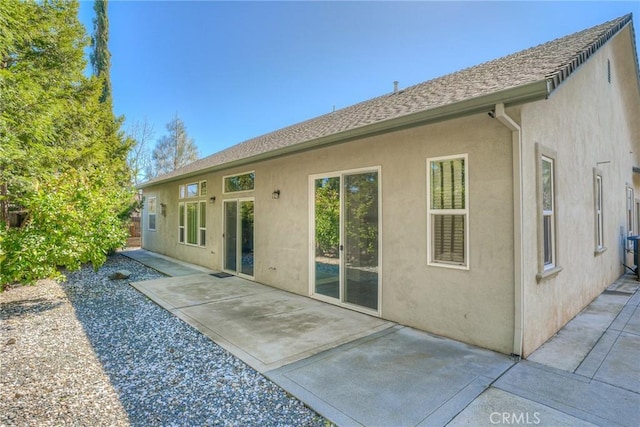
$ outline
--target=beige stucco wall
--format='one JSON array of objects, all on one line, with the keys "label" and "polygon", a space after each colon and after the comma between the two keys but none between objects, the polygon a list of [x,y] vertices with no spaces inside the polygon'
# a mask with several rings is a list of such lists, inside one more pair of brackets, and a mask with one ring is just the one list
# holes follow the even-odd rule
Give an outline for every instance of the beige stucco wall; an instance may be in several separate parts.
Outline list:
[{"label": "beige stucco wall", "polygon": [[[637,74],[632,53],[630,31],[626,28],[603,47],[546,100],[522,106],[524,196],[525,324],[524,357],[543,343],[624,272],[621,234],[626,233],[626,215],[625,185],[629,183],[635,186],[636,196],[640,195],[637,175],[633,176],[631,167],[639,165],[640,145]],[[564,269],[556,276],[537,283],[538,263],[538,207],[536,201],[536,169],[535,142],[557,151],[556,168],[557,234],[559,263]],[[595,254],[595,231],[593,169],[599,162],[611,162],[598,165],[603,177],[604,225],[605,253]],[[607,81],[607,59],[611,64],[612,81]]]},{"label": "beige stucco wall", "polygon": [[[208,181],[208,197],[216,195],[216,204],[208,204],[208,239],[206,249],[177,244],[178,185],[196,180],[190,179],[145,189],[145,196],[157,195],[157,204],[167,203],[167,217],[158,216],[156,232],[144,231],[144,248],[219,270],[222,260],[222,199],[233,197],[222,193],[222,176],[255,169],[255,191],[241,195],[255,198],[255,281],[304,295],[309,295],[309,175],[369,167],[380,167],[382,191],[382,293],[381,316],[386,319],[506,353],[511,353],[514,323],[512,180],[511,134],[506,128],[485,114],[399,131],[257,163],[251,166],[204,175],[196,179]],[[426,158],[468,153],[469,177],[470,267],[468,271],[427,266],[426,185]],[[270,195],[276,188],[282,192],[279,200],[272,199]]]}]

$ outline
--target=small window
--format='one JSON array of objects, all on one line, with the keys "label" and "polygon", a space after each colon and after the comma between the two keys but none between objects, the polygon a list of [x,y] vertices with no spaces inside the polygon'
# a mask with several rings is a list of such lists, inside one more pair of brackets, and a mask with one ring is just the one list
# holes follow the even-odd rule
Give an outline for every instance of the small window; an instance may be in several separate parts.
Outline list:
[{"label": "small window", "polygon": [[148,229],[152,231],[156,231],[156,197],[149,197],[148,200],[148,205],[147,209],[148,217]]},{"label": "small window", "polygon": [[198,196],[198,183],[187,184],[187,197],[189,198]]},{"label": "small window", "polygon": [[224,185],[223,189],[223,193],[232,193],[237,192],[250,191],[254,189],[255,172],[251,172],[229,176],[224,177],[223,181]]},{"label": "small window", "polygon": [[207,196],[207,181],[201,181],[200,184],[200,196]]},{"label": "small window", "polygon": [[428,264],[456,268],[468,268],[468,188],[467,155],[428,159],[428,205],[427,210],[428,234]]},{"label": "small window", "polygon": [[596,253],[602,252],[605,250],[604,241],[604,232],[603,209],[603,185],[601,173],[596,168],[594,171],[594,197],[595,203],[594,207],[595,219],[595,249]]},{"label": "small window", "polygon": [[179,188],[179,197],[180,199],[184,199],[186,196],[186,186],[184,185],[180,185]]},{"label": "small window", "polygon": [[179,243],[185,243],[185,204],[183,203],[179,203]]}]

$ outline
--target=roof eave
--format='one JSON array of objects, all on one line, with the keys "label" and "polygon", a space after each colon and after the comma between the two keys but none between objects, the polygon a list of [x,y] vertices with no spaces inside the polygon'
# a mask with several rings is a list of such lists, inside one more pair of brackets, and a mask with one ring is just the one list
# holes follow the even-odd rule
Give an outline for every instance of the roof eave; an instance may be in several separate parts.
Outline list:
[{"label": "roof eave", "polygon": [[397,117],[314,139],[225,163],[166,178],[140,184],[136,188],[143,189],[157,185],[181,180],[204,174],[236,167],[322,147],[346,142],[357,139],[428,124],[491,111],[497,103],[502,103],[508,107],[536,101],[546,99],[549,93],[547,78],[537,81],[481,96]]}]

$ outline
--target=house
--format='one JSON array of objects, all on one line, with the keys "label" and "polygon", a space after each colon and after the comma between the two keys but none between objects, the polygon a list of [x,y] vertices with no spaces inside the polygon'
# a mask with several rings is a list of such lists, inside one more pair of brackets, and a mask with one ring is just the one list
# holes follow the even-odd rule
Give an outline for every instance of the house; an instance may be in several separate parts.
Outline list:
[{"label": "house", "polygon": [[639,70],[631,14],[603,24],[511,55],[403,89],[249,140],[144,183],[143,248],[299,294],[493,350],[526,357],[580,311],[633,263],[626,236],[638,234],[640,171],[640,97]]}]

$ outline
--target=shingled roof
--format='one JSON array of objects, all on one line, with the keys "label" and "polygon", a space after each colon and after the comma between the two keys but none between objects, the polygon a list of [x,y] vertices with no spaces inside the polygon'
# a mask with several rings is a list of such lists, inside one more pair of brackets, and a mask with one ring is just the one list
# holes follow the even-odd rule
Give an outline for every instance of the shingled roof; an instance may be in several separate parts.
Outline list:
[{"label": "shingled roof", "polygon": [[159,183],[188,177],[205,172],[224,169],[297,151],[344,141],[372,134],[490,110],[497,103],[501,102],[508,106],[545,98],[606,42],[624,27],[631,24],[632,14],[624,16],[591,28],[503,57],[372,99],[248,140],[141,184],[141,188]]}]

